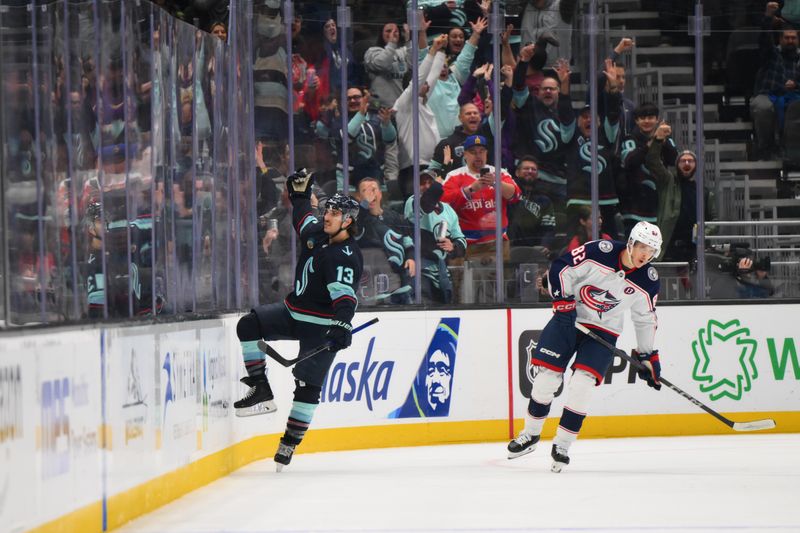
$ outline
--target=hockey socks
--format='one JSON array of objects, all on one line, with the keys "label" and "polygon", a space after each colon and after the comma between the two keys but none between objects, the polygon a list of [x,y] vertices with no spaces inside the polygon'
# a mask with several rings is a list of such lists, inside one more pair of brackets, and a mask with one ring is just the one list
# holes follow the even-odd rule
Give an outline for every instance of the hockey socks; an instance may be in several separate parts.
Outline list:
[{"label": "hockey socks", "polygon": [[274,457],[277,471],[281,471],[283,466],[289,464],[295,449],[302,441],[310,425],[315,411],[319,404],[321,387],[310,385],[296,380],[294,399],[287,422],[285,433],[280,441],[279,447]]},{"label": "hockey socks", "polygon": [[586,417],[592,394],[597,384],[595,376],[584,370],[577,369],[570,380],[567,392],[567,401],[562,413],[553,443],[551,454],[553,461],[551,471],[558,473],[570,462],[568,454],[569,447],[577,440],[583,422]]},{"label": "hockey socks", "polygon": [[302,440],[309,427],[318,404],[311,404],[294,400],[287,423],[286,430],[284,435],[287,439],[295,444],[299,444]]},{"label": "hockey socks", "polygon": [[551,467],[551,471],[557,473],[561,472],[564,466],[568,465],[570,461],[568,451],[571,445],[576,441],[586,414],[578,412],[568,406],[565,406],[553,442],[551,453],[553,460]]},{"label": "hockey socks", "polygon": [[242,352],[245,366],[248,376],[254,376],[263,375],[265,372],[266,365],[264,353],[258,348],[258,340],[254,341],[241,341]]},{"label": "hockey socks", "polygon": [[567,449],[576,441],[584,419],[587,414],[577,412],[565,406],[555,435],[554,443],[558,444],[561,448]]}]

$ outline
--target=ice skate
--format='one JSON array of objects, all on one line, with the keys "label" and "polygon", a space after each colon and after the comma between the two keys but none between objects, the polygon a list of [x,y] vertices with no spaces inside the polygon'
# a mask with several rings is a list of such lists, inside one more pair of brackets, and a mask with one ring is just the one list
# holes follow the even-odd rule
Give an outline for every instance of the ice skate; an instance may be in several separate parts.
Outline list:
[{"label": "ice skate", "polygon": [[274,460],[276,464],[276,471],[281,472],[284,466],[288,465],[290,463],[297,444],[292,444],[284,437],[282,437],[279,444],[279,447],[274,457]]},{"label": "ice skate", "polygon": [[540,435],[533,435],[522,431],[519,436],[510,442],[507,447],[508,453],[508,459],[513,459],[525,455],[534,451],[540,439]]},{"label": "ice skate", "polygon": [[235,413],[237,417],[244,417],[265,414],[274,412],[277,408],[273,399],[274,397],[265,374],[258,376],[247,376],[241,379],[241,382],[250,387],[244,397],[234,403]]},{"label": "ice skate", "polygon": [[553,459],[553,462],[551,466],[551,471],[555,473],[559,473],[562,471],[563,467],[569,464],[570,460],[567,449],[560,446],[554,443],[551,450],[551,455]]}]

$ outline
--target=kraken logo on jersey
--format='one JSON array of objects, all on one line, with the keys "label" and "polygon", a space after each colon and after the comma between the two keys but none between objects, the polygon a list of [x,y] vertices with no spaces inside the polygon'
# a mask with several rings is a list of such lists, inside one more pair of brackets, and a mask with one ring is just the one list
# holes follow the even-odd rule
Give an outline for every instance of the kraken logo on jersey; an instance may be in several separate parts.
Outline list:
[{"label": "kraken logo on jersey", "polygon": [[378,152],[377,148],[378,146],[374,131],[372,127],[367,128],[362,125],[361,130],[361,134],[356,137],[356,144],[358,148],[358,153],[365,161],[370,159]]},{"label": "kraken logo on jersey", "polygon": [[580,290],[580,296],[582,303],[592,310],[597,312],[600,319],[602,319],[602,314],[610,311],[620,304],[620,300],[615,297],[607,290],[590,285],[585,285]]},{"label": "kraken logo on jersey", "polygon": [[[587,164],[582,167],[583,172],[591,173],[591,142],[585,142],[580,148],[579,152],[582,160],[587,163]],[[607,166],[607,162],[605,158],[600,155],[599,153],[604,147],[600,144],[598,147],[598,174],[602,174]]]},{"label": "kraken logo on jersey", "polygon": [[305,291],[308,285],[309,279],[309,273],[314,273],[313,262],[313,257],[309,257],[305,264],[301,275],[301,279],[296,281],[295,288],[295,294],[298,296],[302,295]]},{"label": "kraken logo on jersey", "polygon": [[405,257],[405,251],[402,243],[403,239],[402,235],[390,229],[384,234],[384,245],[388,256],[387,258],[390,263],[393,263],[399,267],[403,265]]},{"label": "kraken logo on jersey", "polygon": [[547,119],[540,122],[537,127],[537,139],[535,143],[543,153],[547,153],[555,151],[558,146],[558,139],[561,133],[559,125],[552,119]]}]

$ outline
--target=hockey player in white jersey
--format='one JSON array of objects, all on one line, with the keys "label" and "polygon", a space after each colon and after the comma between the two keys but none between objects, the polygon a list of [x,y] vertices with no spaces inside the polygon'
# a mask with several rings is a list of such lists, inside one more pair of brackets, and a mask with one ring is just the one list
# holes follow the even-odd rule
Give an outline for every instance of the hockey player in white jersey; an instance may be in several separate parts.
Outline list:
[{"label": "hockey player in white jersey", "polygon": [[552,263],[548,273],[549,290],[553,300],[554,315],[543,330],[531,362],[537,369],[525,418],[525,427],[518,437],[508,444],[508,458],[512,459],[532,452],[536,446],[556,392],[561,385],[570,360],[575,356],[572,366],[573,373],[566,388],[566,400],[551,451],[553,472],[558,472],[569,463],[568,449],[577,438],[583,421],[587,415],[593,389],[600,384],[613,358],[613,353],[596,341],[576,330],[575,323],[579,322],[613,345],[622,331],[625,311],[629,309],[636,330],[637,350],[633,352],[646,367],[638,373],[652,387],[660,391],[660,365],[658,352],[654,346],[657,319],[655,307],[660,284],[656,269],[649,263],[660,254],[662,239],[659,227],[647,222],[639,222],[634,226],[626,243],[607,240],[592,241],[563,255]]}]

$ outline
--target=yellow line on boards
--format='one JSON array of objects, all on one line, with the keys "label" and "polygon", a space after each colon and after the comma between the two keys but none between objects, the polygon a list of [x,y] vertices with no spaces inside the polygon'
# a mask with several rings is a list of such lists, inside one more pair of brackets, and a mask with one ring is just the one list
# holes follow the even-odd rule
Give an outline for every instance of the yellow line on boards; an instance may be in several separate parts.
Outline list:
[{"label": "yellow line on boards", "polygon": [[[152,511],[249,463],[271,457],[277,447],[280,434],[270,434],[251,438],[214,453],[176,470],[109,497],[107,505],[109,530],[117,528],[129,521]],[[508,439],[508,420],[493,420],[457,422],[440,421],[403,423],[399,421],[390,425],[312,429],[298,450],[298,454],[318,452],[379,448],[504,441]],[[736,433],[709,415],[701,413],[622,416],[588,416],[581,432],[581,438],[681,436]],[[30,530],[36,533],[63,533],[77,531],[84,533],[102,533],[102,507],[100,502],[96,502]],[[768,418],[776,419],[777,427],[769,433],[789,433],[800,432],[800,412],[725,414],[734,421],[747,421]],[[547,421],[542,435],[544,439],[553,438],[558,421],[556,417]],[[523,427],[522,419],[515,419],[515,432]],[[498,450],[498,456],[504,456],[504,448]]]},{"label": "yellow line on boards", "polygon": [[102,506],[101,502],[95,502],[61,517],[29,530],[29,533],[62,533],[85,532],[89,533],[102,531]]}]

